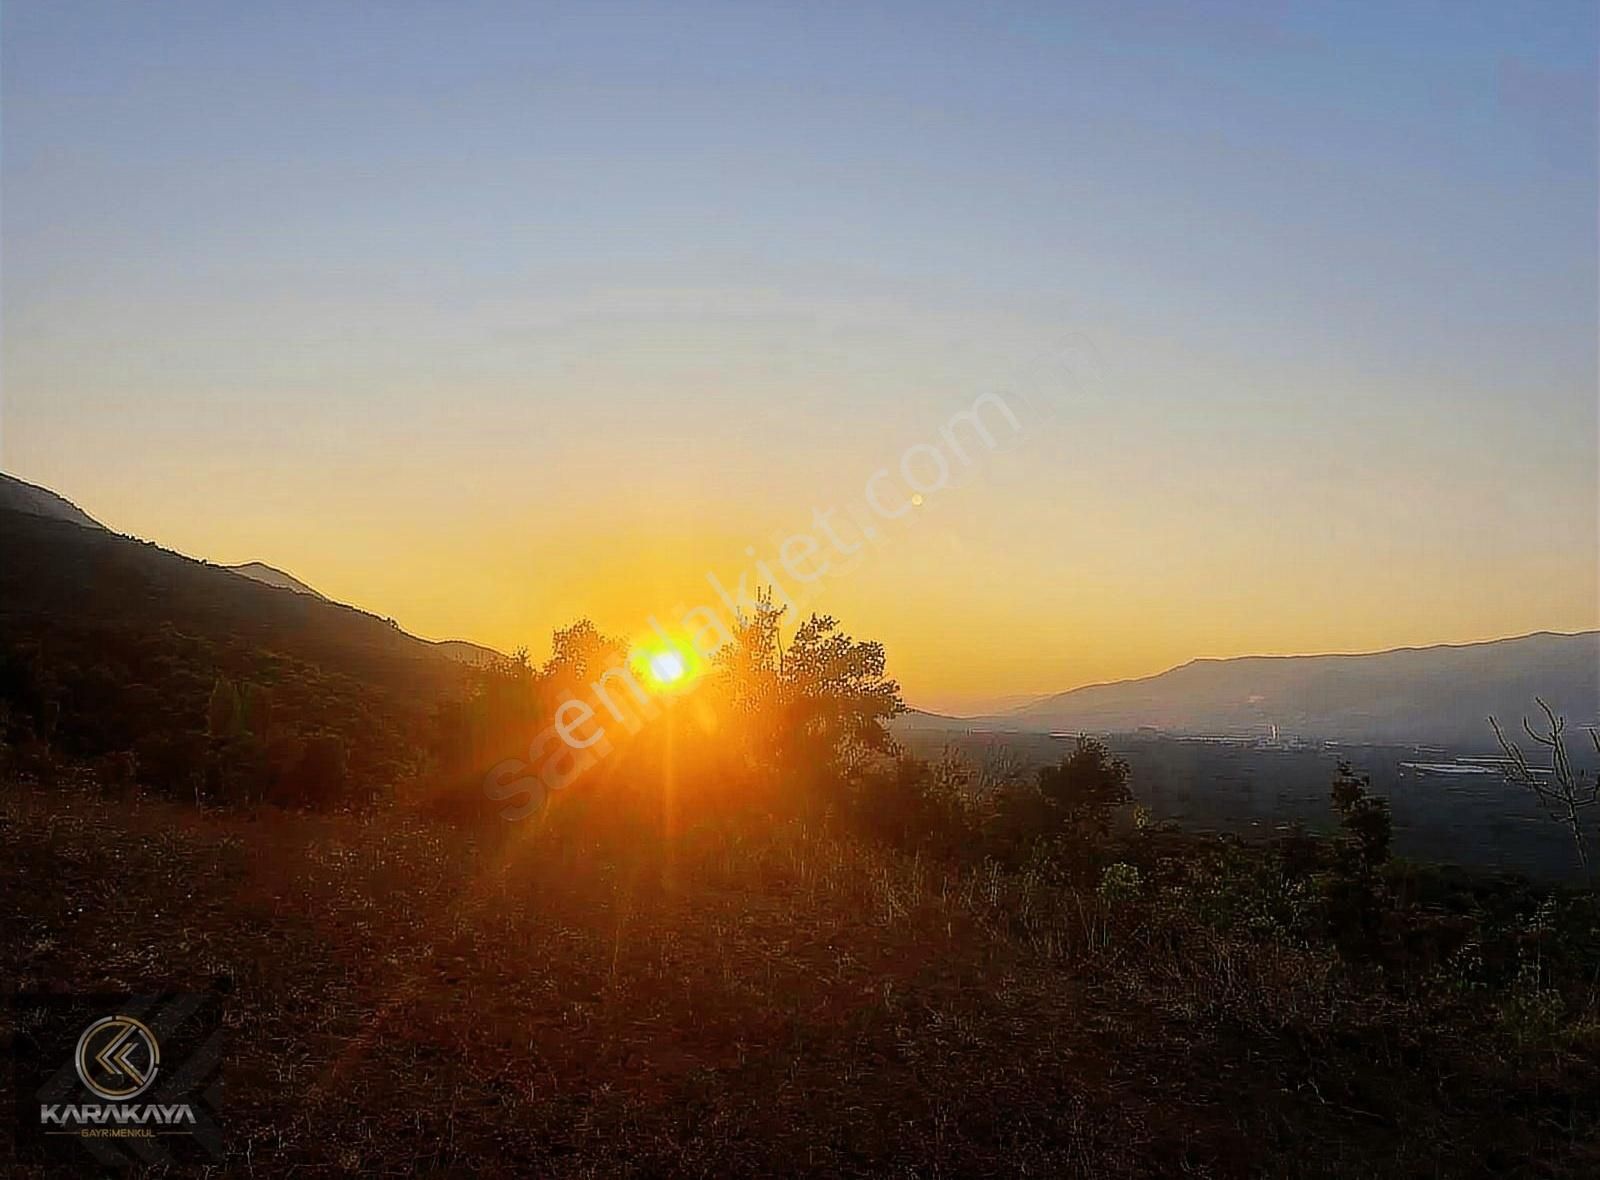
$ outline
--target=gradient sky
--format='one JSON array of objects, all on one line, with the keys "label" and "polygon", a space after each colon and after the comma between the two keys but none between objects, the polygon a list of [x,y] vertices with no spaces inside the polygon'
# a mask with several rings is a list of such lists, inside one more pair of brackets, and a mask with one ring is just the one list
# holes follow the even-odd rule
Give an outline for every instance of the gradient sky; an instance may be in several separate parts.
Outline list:
[{"label": "gradient sky", "polygon": [[62,492],[111,526],[220,563],[263,560],[420,634],[545,650],[550,628],[585,614],[617,633],[708,598],[706,570],[729,580],[864,482],[985,390],[1026,400],[1023,430],[823,589],[817,601],[856,634],[882,640],[913,704],[957,710],[1161,669],[1199,655],[1373,649],[1598,625],[1595,4],[1059,5],[149,4],[8,0],[3,9],[3,378],[0,468]]}]

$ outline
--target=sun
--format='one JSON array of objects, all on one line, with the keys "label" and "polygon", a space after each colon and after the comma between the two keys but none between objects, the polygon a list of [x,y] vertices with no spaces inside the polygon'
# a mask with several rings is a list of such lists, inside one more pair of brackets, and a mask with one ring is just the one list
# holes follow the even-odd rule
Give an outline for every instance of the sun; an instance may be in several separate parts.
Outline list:
[{"label": "sun", "polygon": [[650,673],[655,680],[663,684],[670,684],[681,680],[686,673],[685,663],[677,652],[670,650],[655,653],[649,660]]},{"label": "sun", "polygon": [[687,692],[704,672],[704,660],[691,643],[678,637],[664,634],[654,634],[636,643],[629,661],[634,671],[652,692],[663,696]]}]

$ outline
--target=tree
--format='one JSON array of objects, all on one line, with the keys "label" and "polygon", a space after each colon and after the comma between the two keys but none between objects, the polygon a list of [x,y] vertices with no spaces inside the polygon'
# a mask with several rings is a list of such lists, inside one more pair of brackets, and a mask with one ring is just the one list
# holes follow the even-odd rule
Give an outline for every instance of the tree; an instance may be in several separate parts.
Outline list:
[{"label": "tree", "polygon": [[796,737],[820,750],[821,755],[848,768],[856,766],[869,755],[891,753],[895,746],[887,726],[890,720],[905,709],[897,682],[886,677],[886,653],[878,642],[859,642],[839,630],[835,618],[813,614],[796,632],[780,662],[779,679],[787,718]]},{"label": "tree", "polygon": [[1331,788],[1331,798],[1344,834],[1335,846],[1333,869],[1322,882],[1324,915],[1343,953],[1358,956],[1369,954],[1377,947],[1382,930],[1383,914],[1393,898],[1380,869],[1389,856],[1392,822],[1388,800],[1372,795],[1370,776],[1355,774],[1349,763],[1341,761]]},{"label": "tree", "polygon": [[890,763],[881,760],[856,779],[848,797],[853,819],[868,835],[892,845],[945,857],[969,855],[978,847],[979,816],[971,789],[975,772],[949,747],[940,759],[932,762],[902,755]]},{"label": "tree", "polygon": [[[1600,776],[1573,770],[1564,739],[1565,718],[1557,716],[1543,698],[1535,698],[1546,719],[1544,733],[1536,732],[1524,716],[1523,727],[1530,738],[1550,751],[1550,767],[1534,768],[1517,744],[1507,739],[1494,717],[1488,718],[1507,760],[1504,773],[1507,780],[1533,793],[1553,819],[1568,830],[1585,873],[1591,873],[1584,819],[1586,811],[1600,801]],[[1587,731],[1600,755],[1600,733],[1591,727]]]},{"label": "tree", "polygon": [[740,727],[754,760],[777,769],[847,774],[860,768],[871,756],[891,753],[895,748],[887,723],[905,708],[897,682],[886,676],[886,655],[880,643],[856,640],[839,630],[835,618],[814,614],[799,626],[787,647],[783,646],[780,625],[784,609],[773,605],[770,592],[760,593],[755,611],[737,620],[733,640],[716,655],[717,685],[724,707]]},{"label": "tree", "polygon": [[1332,802],[1339,814],[1350,856],[1362,870],[1373,871],[1388,859],[1392,830],[1392,819],[1389,801],[1371,794],[1371,780],[1369,775],[1356,776],[1349,763],[1341,761],[1331,789]]},{"label": "tree", "polygon": [[207,709],[207,731],[211,736],[224,738],[234,736],[243,730],[244,710],[240,694],[232,682],[221,676],[217,676]]},{"label": "tree", "polygon": [[1083,881],[1093,879],[1107,846],[1112,808],[1132,801],[1129,765],[1112,755],[1102,740],[1080,735],[1072,751],[1055,764],[1040,768],[1033,779],[1008,781],[996,786],[987,798],[987,815],[983,823],[986,847],[997,860],[1015,866],[1030,864],[1054,879]]},{"label": "tree", "polygon": [[1122,759],[1113,758],[1103,742],[1093,737],[1080,736],[1072,753],[1063,758],[1058,765],[1042,767],[1037,778],[1040,792],[1059,814],[1064,825],[1088,830],[1103,836],[1108,832],[1110,808],[1132,801],[1129,765]]},{"label": "tree", "polygon": [[[586,683],[625,657],[627,647],[618,640],[602,634],[589,619],[581,619],[568,627],[556,630],[552,638],[552,655],[542,671],[552,682],[564,686]],[[519,657],[525,658],[525,652],[519,651]]]}]

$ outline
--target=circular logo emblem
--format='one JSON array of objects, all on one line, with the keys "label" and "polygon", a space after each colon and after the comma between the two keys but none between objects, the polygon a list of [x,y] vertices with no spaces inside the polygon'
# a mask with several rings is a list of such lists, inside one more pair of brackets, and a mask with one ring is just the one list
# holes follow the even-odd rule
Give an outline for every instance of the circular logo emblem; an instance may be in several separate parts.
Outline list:
[{"label": "circular logo emblem", "polygon": [[84,1030],[78,1041],[75,1058],[76,1070],[83,1084],[96,1095],[111,1101],[132,1099],[153,1084],[159,1065],[159,1045],[152,1031],[139,1020],[123,1015],[101,1018]]}]

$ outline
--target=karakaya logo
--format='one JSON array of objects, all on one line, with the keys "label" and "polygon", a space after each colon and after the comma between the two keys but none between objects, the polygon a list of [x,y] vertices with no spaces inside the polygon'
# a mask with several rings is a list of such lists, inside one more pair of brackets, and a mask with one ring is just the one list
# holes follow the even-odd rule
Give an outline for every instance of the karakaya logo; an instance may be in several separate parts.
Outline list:
[{"label": "karakaya logo", "polygon": [[17,993],[12,1000],[15,1051],[12,1059],[18,1160],[29,1164],[72,1163],[80,1169],[89,1161],[115,1168],[138,1166],[158,1170],[189,1164],[214,1164],[226,1155],[221,1126],[222,991],[201,993],[107,994]]},{"label": "karakaya logo", "polygon": [[160,1064],[159,1042],[152,1031],[140,1021],[125,1015],[103,1017],[87,1027],[78,1040],[75,1057],[76,1071],[84,1086],[96,1095],[109,1101],[119,1101],[133,1098],[144,1092],[155,1080]]}]

